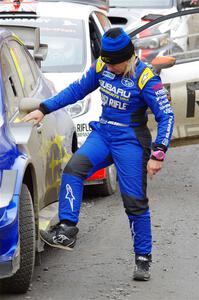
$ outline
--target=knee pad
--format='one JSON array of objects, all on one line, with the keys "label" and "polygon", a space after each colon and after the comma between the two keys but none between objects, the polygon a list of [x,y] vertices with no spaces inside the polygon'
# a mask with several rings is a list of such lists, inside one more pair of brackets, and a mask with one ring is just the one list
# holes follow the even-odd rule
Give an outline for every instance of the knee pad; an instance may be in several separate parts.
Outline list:
[{"label": "knee pad", "polygon": [[63,172],[71,175],[80,177],[80,178],[84,179],[86,178],[88,173],[91,169],[93,166],[89,159],[84,155],[78,154],[74,154],[68,162]]},{"label": "knee pad", "polygon": [[137,215],[142,214],[148,210],[149,209],[148,202],[148,198],[142,199],[142,200],[134,198],[135,197],[124,195],[122,195],[123,202],[126,214],[129,215]]}]

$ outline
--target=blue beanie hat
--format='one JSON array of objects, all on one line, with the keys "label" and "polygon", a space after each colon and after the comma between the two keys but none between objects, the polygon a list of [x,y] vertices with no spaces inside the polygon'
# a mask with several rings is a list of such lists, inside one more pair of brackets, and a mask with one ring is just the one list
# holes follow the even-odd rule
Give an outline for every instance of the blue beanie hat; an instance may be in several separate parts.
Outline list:
[{"label": "blue beanie hat", "polygon": [[112,64],[117,64],[125,61],[131,58],[134,53],[134,47],[128,34],[126,34],[124,30],[122,28],[116,27],[118,28],[112,28],[105,32],[103,36],[102,35],[101,46],[101,58],[105,63]]}]

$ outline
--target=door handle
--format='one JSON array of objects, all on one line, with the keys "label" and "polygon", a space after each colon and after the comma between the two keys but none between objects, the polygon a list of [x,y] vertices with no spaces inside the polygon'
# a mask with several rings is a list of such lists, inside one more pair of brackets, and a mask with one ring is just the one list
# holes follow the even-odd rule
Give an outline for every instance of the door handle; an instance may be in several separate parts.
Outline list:
[{"label": "door handle", "polygon": [[38,123],[37,126],[37,133],[41,134],[43,125],[43,123]]}]

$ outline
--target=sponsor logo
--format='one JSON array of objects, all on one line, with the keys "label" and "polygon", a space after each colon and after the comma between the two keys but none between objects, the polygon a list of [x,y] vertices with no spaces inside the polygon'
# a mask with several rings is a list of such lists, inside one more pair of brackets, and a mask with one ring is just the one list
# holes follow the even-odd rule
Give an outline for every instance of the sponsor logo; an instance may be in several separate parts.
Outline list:
[{"label": "sponsor logo", "polygon": [[138,85],[141,90],[142,90],[148,81],[153,77],[154,77],[154,75],[150,68],[147,67],[142,73],[138,81]]},{"label": "sponsor logo", "polygon": [[129,87],[129,88],[134,86],[134,82],[130,79],[126,78],[123,78],[121,81],[121,82],[124,86]]},{"label": "sponsor logo", "polygon": [[115,78],[115,74],[112,73],[108,71],[104,71],[103,73],[103,77],[104,76],[110,79],[114,79]]},{"label": "sponsor logo", "polygon": [[99,57],[98,61],[97,59],[96,67],[96,71],[97,73],[101,72],[105,64],[101,59],[101,57]]},{"label": "sponsor logo", "polygon": [[103,61],[103,62],[108,63],[110,63],[110,58],[108,57],[101,57]]},{"label": "sponsor logo", "polygon": [[128,98],[126,99],[130,98],[131,94],[131,93],[124,90],[120,88],[118,88],[115,86],[109,83],[104,81],[105,80],[99,80],[101,88],[103,88],[105,92],[106,90],[112,93],[121,97]]},{"label": "sponsor logo", "polygon": [[142,78],[141,83],[143,86],[146,80],[147,82],[147,80],[149,76],[149,72],[147,73],[145,73]]},{"label": "sponsor logo", "polygon": [[73,191],[70,185],[68,184],[66,184],[66,194],[65,199],[69,199],[68,200],[70,204],[71,209],[73,212],[74,205],[73,207],[73,203],[75,199],[75,198],[73,194]]},{"label": "sponsor logo", "polygon": [[57,235],[59,236],[53,236],[53,241],[55,244],[59,244],[62,243],[62,245],[65,240],[69,240],[69,238],[62,234]]},{"label": "sponsor logo", "polygon": [[76,127],[77,133],[82,132],[91,132],[92,130],[88,123],[80,123],[76,125]]},{"label": "sponsor logo", "polygon": [[120,110],[126,110],[128,105],[128,103],[124,103],[118,100],[117,100],[110,98],[107,96],[103,94],[102,95],[102,105],[104,105],[119,109]]}]

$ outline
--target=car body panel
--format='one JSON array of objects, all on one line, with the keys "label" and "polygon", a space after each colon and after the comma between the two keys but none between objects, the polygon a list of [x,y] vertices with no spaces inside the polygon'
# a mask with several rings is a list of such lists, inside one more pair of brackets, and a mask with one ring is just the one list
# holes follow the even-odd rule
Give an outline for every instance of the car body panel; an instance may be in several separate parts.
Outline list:
[{"label": "car body panel", "polygon": [[[75,133],[75,127],[71,118],[65,109],[60,110],[45,117],[41,123],[37,126],[25,123],[19,123],[26,112],[19,111],[19,106],[20,100],[24,98],[28,101],[35,101],[45,99],[52,96],[55,92],[53,85],[41,72],[28,51],[18,37],[5,29],[0,29],[0,72],[0,132],[1,136],[0,145],[0,193],[3,198],[0,204],[0,278],[5,278],[13,275],[19,267],[20,248],[19,239],[19,202],[22,184],[26,184],[31,194],[33,202],[36,222],[37,238],[37,250],[41,250],[39,247],[39,211],[58,199],[61,170],[72,154],[72,144]],[[16,174],[16,179],[15,183],[11,174]],[[4,188],[5,184],[9,190]],[[20,138],[21,134],[25,135]]]}]

